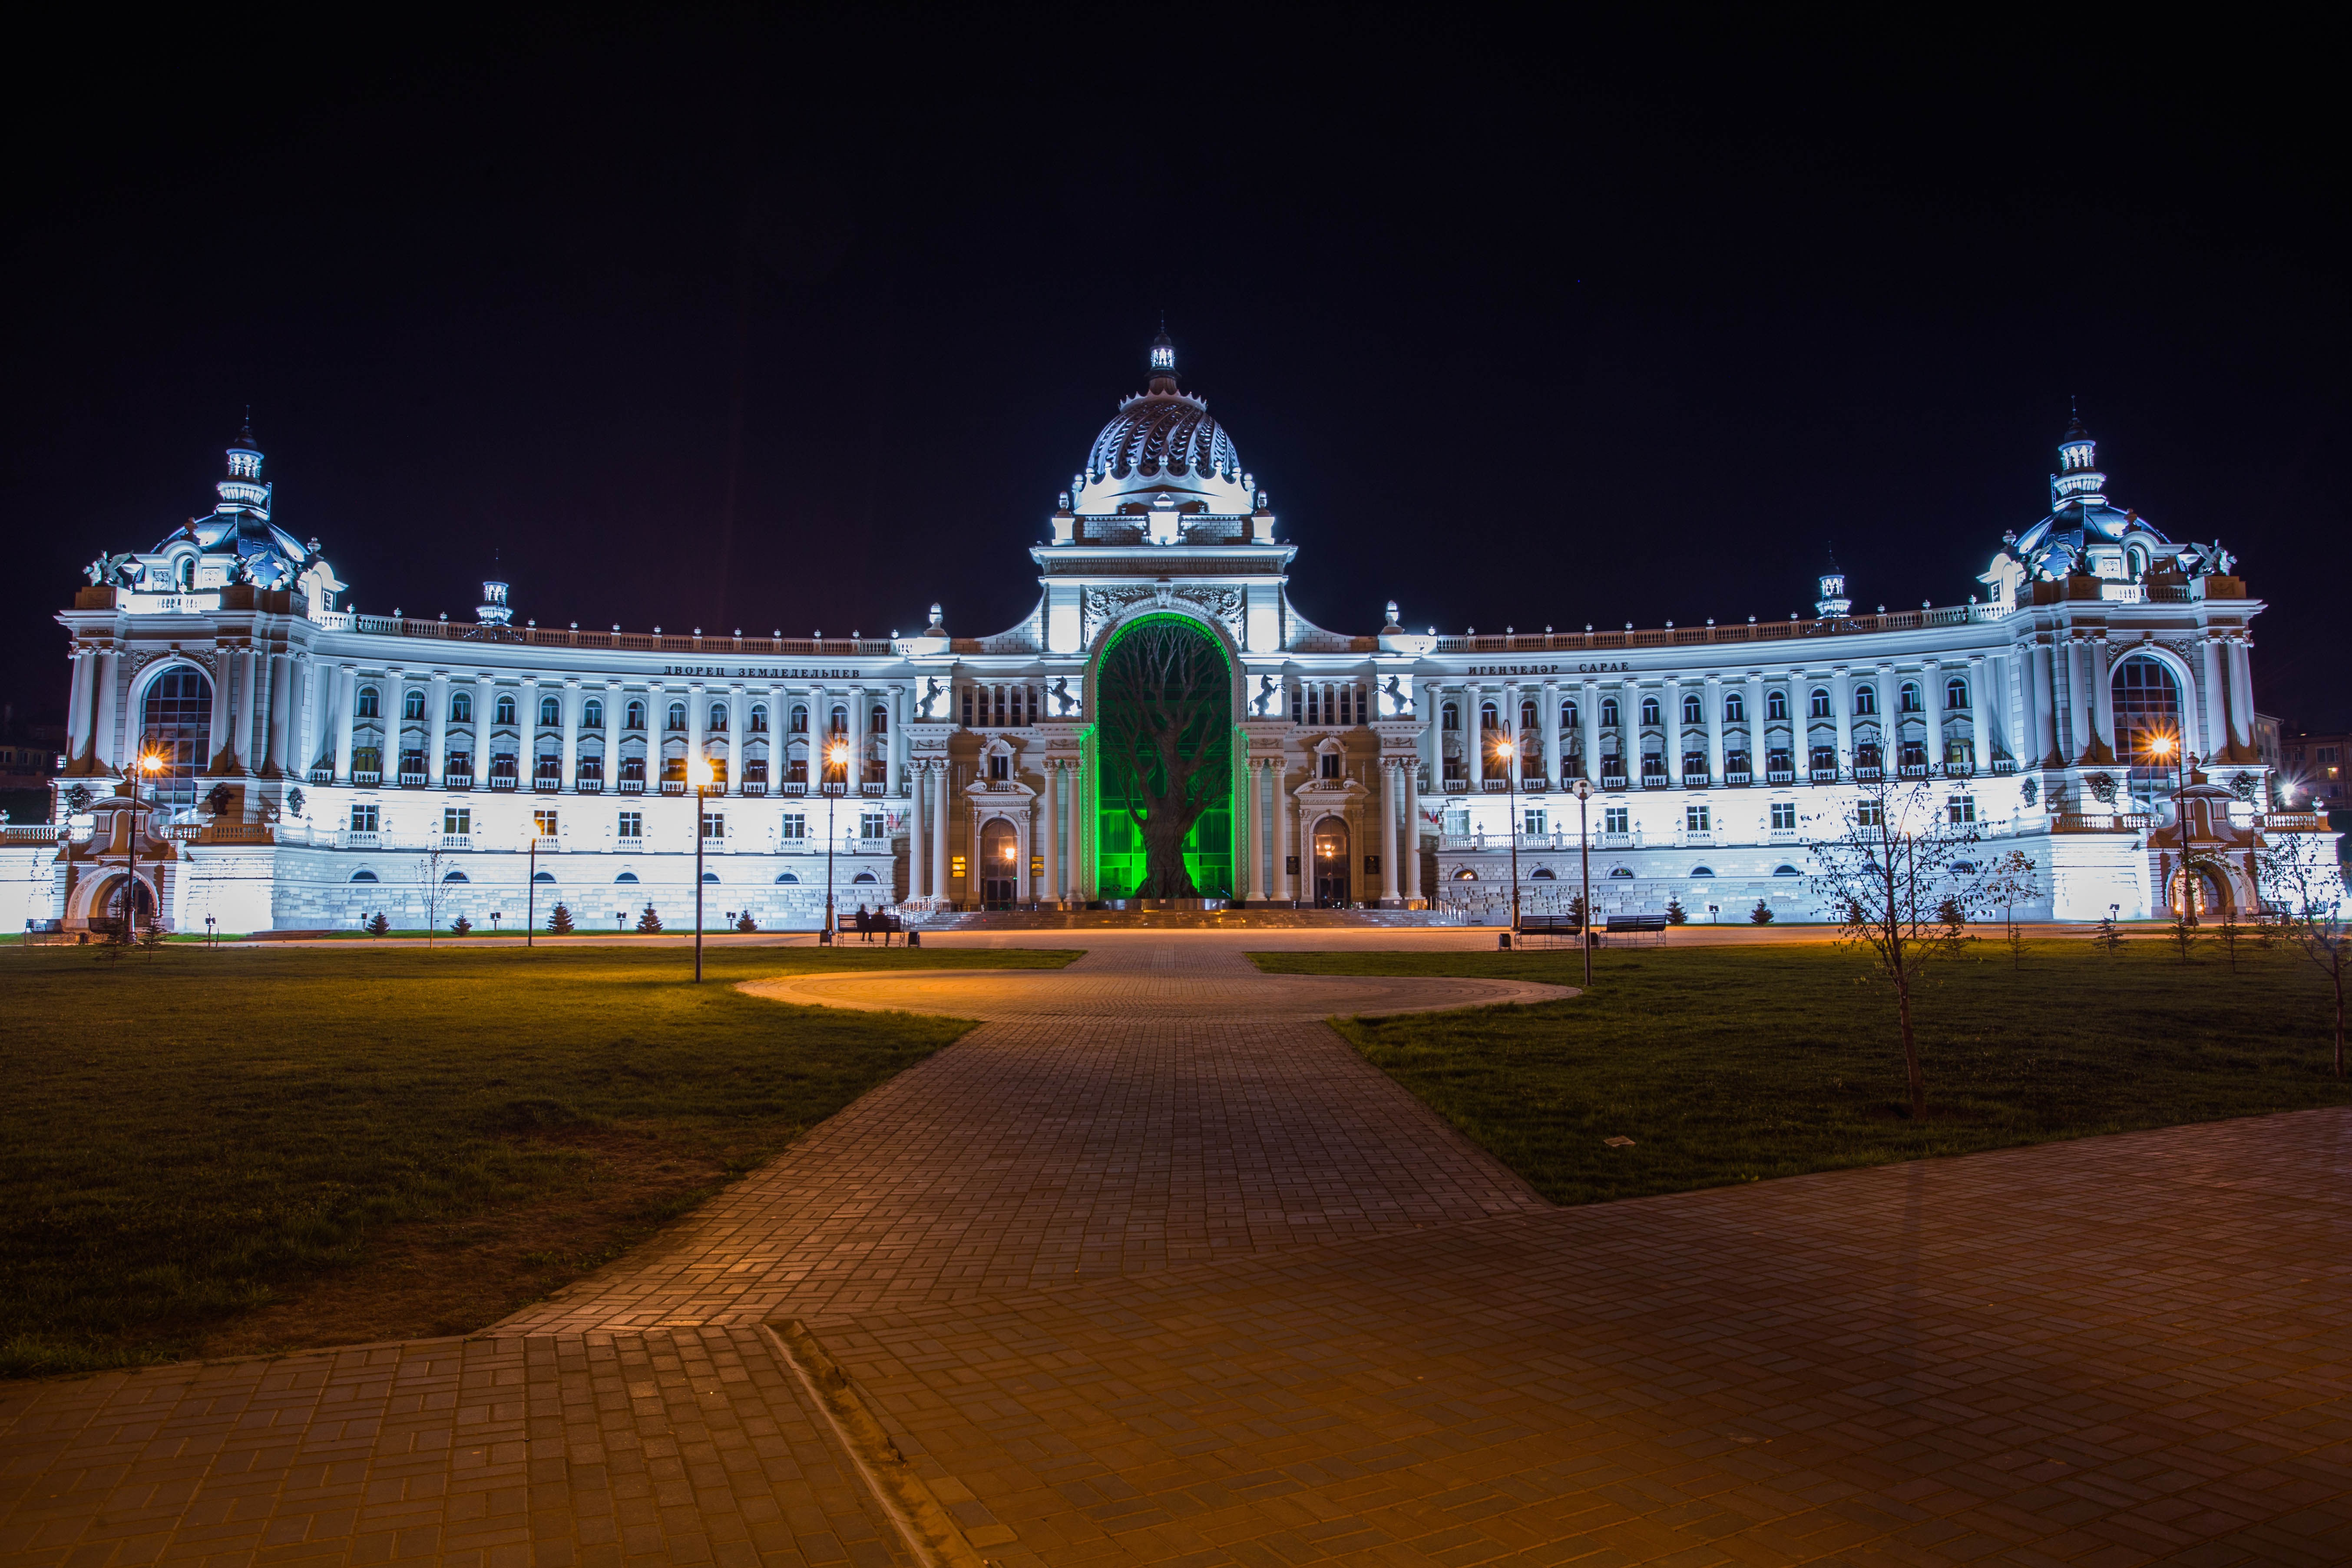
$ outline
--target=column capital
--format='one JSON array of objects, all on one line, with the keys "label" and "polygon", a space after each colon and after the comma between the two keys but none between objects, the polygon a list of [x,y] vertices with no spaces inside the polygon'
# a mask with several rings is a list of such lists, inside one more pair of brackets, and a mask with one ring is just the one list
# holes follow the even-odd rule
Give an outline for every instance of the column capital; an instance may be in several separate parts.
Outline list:
[{"label": "column capital", "polygon": [[570,689],[577,689],[583,685],[581,679],[576,677],[565,677],[563,682],[565,687]]},{"label": "column capital", "polygon": [[1702,677],[1707,686],[1717,686],[1720,684],[1723,679],[1721,673],[1710,672]]},{"label": "column capital", "polygon": [[431,672],[430,679],[436,683],[447,683],[452,678],[449,672],[445,670],[436,670]]}]

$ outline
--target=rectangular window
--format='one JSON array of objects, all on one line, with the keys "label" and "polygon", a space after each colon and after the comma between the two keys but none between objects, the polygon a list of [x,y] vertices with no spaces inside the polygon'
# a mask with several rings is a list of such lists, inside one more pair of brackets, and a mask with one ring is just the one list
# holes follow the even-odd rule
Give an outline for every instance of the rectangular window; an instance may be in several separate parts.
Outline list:
[{"label": "rectangular window", "polygon": [[1451,809],[1445,812],[1444,831],[1448,836],[1466,837],[1470,831],[1467,809]]},{"label": "rectangular window", "polygon": [[1976,808],[1972,795],[1952,796],[1948,802],[1948,822],[1953,825],[1973,824],[1976,820]]},{"label": "rectangular window", "polygon": [[1856,826],[1866,828],[1875,828],[1884,826],[1884,811],[1882,804],[1874,801],[1865,801],[1857,804],[1855,814]]},{"label": "rectangular window", "polygon": [[1710,814],[1707,805],[1690,805],[1685,808],[1686,830],[1696,832],[1710,831]]},{"label": "rectangular window", "polygon": [[887,836],[886,814],[879,812],[862,812],[860,816],[859,826],[860,837],[867,839],[881,839]]},{"label": "rectangular window", "polygon": [[972,689],[967,687],[961,694],[962,723],[967,728],[974,727],[974,700]]},{"label": "rectangular window", "polygon": [[377,805],[353,805],[351,808],[350,827],[352,831],[372,833],[379,831],[380,809]]},{"label": "rectangular window", "polygon": [[725,818],[723,814],[704,814],[701,819],[702,837],[707,840],[717,840],[725,838]]},{"label": "rectangular window", "polygon": [[790,813],[782,818],[781,837],[787,841],[803,841],[807,837],[805,815]]},{"label": "rectangular window", "polygon": [[1792,831],[1798,826],[1795,804],[1789,802],[1774,802],[1770,807],[1770,827],[1777,831]]},{"label": "rectangular window", "polygon": [[618,814],[618,837],[623,839],[643,839],[643,813],[638,811],[624,811]]},{"label": "rectangular window", "polygon": [[1547,833],[1547,811],[1543,808],[1528,808],[1523,812],[1523,831],[1528,834],[1539,836]]},{"label": "rectangular window", "polygon": [[459,837],[470,834],[470,808],[446,807],[445,811],[444,835]]},{"label": "rectangular window", "polygon": [[1630,831],[1630,807],[1613,806],[1604,809],[1604,832],[1614,834],[1622,834]]},{"label": "rectangular window", "polygon": [[558,814],[554,809],[535,810],[533,816],[536,835],[542,837],[553,837],[557,836]]}]

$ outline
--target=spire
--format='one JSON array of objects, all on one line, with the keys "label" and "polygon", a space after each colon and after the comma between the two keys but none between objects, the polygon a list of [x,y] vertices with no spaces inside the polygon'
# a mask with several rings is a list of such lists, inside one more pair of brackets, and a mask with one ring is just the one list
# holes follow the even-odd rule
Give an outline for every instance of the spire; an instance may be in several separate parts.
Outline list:
[{"label": "spire", "polygon": [[1825,543],[1824,567],[1817,580],[1819,595],[1816,604],[1817,614],[1823,618],[1841,617],[1850,614],[1851,601],[1847,595],[1846,577],[1834,557],[1833,547]]},{"label": "spire", "polygon": [[260,479],[263,455],[251,431],[250,409],[248,405],[238,436],[226,449],[226,478],[215,484],[220,510],[251,510],[266,521],[269,512],[270,486]]},{"label": "spire", "polygon": [[1149,358],[1151,374],[1147,391],[1153,395],[1173,395],[1180,391],[1175,371],[1175,347],[1166,332],[1163,314],[1160,331],[1150,345]]}]

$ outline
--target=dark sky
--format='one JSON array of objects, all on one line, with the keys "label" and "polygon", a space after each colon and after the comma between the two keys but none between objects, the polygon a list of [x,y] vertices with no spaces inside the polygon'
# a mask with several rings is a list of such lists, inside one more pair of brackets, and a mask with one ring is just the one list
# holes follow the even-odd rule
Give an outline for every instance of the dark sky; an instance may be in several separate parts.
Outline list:
[{"label": "dark sky", "polygon": [[2101,443],[2113,496],[2179,538],[2221,539],[2266,600],[2254,669],[2263,706],[2311,728],[2352,724],[2346,662],[2344,131],[2315,39],[2123,34],[2072,13],[2010,37],[1686,21],[1643,33],[1163,6],[1059,16],[866,10],[853,22],[708,8],[655,21],[399,12],[365,31],[207,12],[199,26],[28,41],[12,99],[5,496],[16,539],[0,592],[0,695],[33,711],[62,710],[60,608],[99,550],[146,549],[210,500],[224,443],[250,403],[284,526],[320,540],[362,609],[468,616],[496,551],[521,617],[645,628],[911,631],[936,597],[959,635],[999,630],[1034,601],[1026,549],[1118,395],[1138,390],[1158,317],[1300,549],[1292,593],[1324,625],[1369,631],[1391,595],[1411,625],[1494,630],[1810,614],[1811,576],[1832,539],[1863,605],[1961,601],[2004,531],[2037,519],[2071,395]]}]

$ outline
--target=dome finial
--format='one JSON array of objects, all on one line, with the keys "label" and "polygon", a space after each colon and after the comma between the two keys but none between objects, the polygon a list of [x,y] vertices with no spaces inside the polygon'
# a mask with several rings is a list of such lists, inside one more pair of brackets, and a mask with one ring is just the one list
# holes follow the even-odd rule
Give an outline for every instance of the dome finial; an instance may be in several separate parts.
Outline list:
[{"label": "dome finial", "polygon": [[1148,388],[1150,394],[1161,395],[1176,394],[1179,390],[1176,375],[1175,348],[1166,331],[1163,310],[1159,332],[1151,343],[1149,353],[1149,363],[1151,374]]}]

